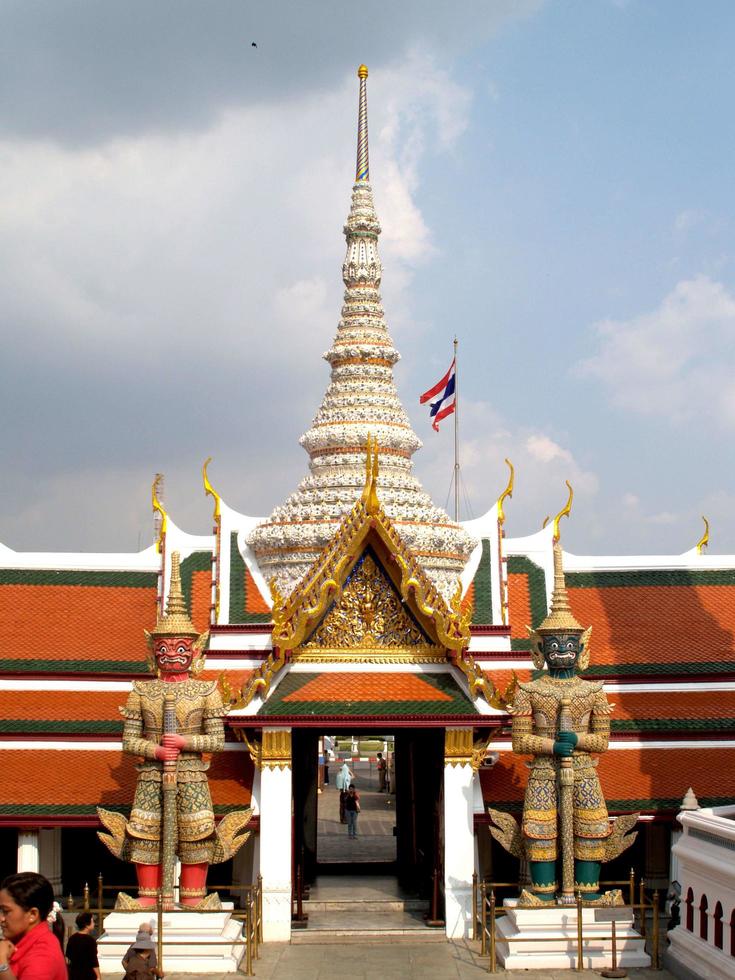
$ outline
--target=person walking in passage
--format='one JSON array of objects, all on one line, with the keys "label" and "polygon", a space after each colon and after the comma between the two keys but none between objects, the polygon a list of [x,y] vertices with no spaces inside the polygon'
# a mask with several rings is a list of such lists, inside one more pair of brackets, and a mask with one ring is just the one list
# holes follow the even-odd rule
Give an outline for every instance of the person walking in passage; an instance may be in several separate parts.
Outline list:
[{"label": "person walking in passage", "polygon": [[100,973],[96,940],[92,934],[94,927],[94,917],[90,911],[82,911],[76,917],[77,932],[71,935],[67,944],[66,956],[69,967],[69,980],[100,980]]},{"label": "person walking in passage", "polygon": [[382,753],[383,752],[377,752],[377,767],[379,783],[378,792],[386,792],[386,779],[387,765]]},{"label": "person walking in passage", "polygon": [[345,813],[347,821],[347,832],[349,838],[354,839],[357,837],[357,820],[360,809],[359,795],[356,790],[354,782],[351,782],[345,798]]},{"label": "person walking in passage", "polygon": [[0,926],[4,937],[0,942],[0,976],[8,980],[67,980],[66,962],[58,940],[49,928],[47,918],[52,908],[54,899],[52,886],[46,878],[30,871],[6,877],[0,886]]},{"label": "person walking in passage", "polygon": [[340,794],[339,807],[339,811],[340,823],[344,824],[346,822],[345,811],[345,803],[351,781],[355,778],[347,763],[346,759],[337,773],[335,780],[336,787]]}]

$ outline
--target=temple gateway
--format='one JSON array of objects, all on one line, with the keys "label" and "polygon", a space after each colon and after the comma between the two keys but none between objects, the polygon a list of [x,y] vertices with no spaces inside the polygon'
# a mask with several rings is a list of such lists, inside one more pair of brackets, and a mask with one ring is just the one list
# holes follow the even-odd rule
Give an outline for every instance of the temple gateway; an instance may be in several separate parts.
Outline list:
[{"label": "temple gateway", "polygon": [[[341,874],[346,887],[362,876],[395,881],[396,894],[411,896],[419,928],[461,938],[472,930],[473,879],[513,882],[536,902],[584,891],[593,902],[605,893],[605,880],[627,879],[630,868],[652,888],[669,889],[675,818],[691,785],[702,808],[724,806],[735,799],[735,754],[733,696],[735,557],[706,554],[702,545],[676,556],[579,556],[563,551],[559,518],[534,533],[509,536],[506,518],[512,481],[489,500],[481,518],[460,523],[434,504],[413,473],[413,455],[421,446],[398,397],[392,372],[399,358],[381,306],[380,226],[373,202],[368,159],[366,68],[360,67],[357,173],[345,228],[344,304],[327,360],[332,373],[322,402],[301,440],[309,468],[300,485],[265,518],[240,514],[226,503],[205,463],[202,486],[213,507],[212,534],[192,535],[178,527],[154,485],[155,541],[139,554],[23,553],[0,545],[0,853],[2,874],[40,869],[61,896],[78,897],[101,876],[140,902],[161,888],[160,788],[172,759],[191,796],[179,798],[181,877],[172,900],[196,906],[213,887],[237,904],[238,886],[262,879],[264,939],[290,940],[294,921],[303,926],[310,885]],[[350,855],[334,778],[346,763],[363,801],[357,833],[376,842],[368,855],[358,836]],[[175,729],[165,728],[166,672],[192,700]],[[621,817],[638,813],[635,842],[618,849],[607,841]],[[568,825],[561,816],[566,770],[570,781]],[[188,642],[149,647],[145,634]]]}]

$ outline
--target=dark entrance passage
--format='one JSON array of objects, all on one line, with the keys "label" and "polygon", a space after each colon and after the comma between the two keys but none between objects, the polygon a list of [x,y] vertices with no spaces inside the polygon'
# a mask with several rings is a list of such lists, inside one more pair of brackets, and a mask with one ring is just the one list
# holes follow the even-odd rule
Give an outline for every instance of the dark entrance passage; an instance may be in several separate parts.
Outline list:
[{"label": "dark entrance passage", "polygon": [[[398,729],[391,732],[394,751],[388,767],[388,791],[381,792],[375,737],[361,729],[353,733],[351,749],[337,742],[333,759],[319,758],[320,733],[315,729],[294,729],[292,735],[294,825],[294,873],[300,865],[304,882],[313,882],[318,874],[331,873],[354,875],[376,874],[397,876],[401,887],[429,896],[435,874],[442,880],[443,850],[443,772],[444,729]],[[347,824],[340,821],[340,793],[336,783],[337,773],[345,761],[360,796],[361,811],[358,817],[356,839],[349,838]],[[328,766],[327,783],[324,779],[324,761]]]}]

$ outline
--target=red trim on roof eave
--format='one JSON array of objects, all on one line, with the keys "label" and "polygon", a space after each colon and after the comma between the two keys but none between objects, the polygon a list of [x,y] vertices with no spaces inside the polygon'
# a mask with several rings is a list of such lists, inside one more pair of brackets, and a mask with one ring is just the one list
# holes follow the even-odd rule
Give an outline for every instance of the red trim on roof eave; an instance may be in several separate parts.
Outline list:
[{"label": "red trim on roof eave", "polygon": [[474,650],[470,652],[472,657],[476,662],[489,663],[496,661],[521,661],[528,662],[531,658],[531,653],[526,651],[514,651],[510,650],[500,651],[496,650],[490,651],[480,651]]},{"label": "red trim on roof eave", "polygon": [[470,631],[471,635],[486,635],[507,636],[511,636],[511,627],[504,625],[470,624]]},{"label": "red trim on roof eave", "polygon": [[210,626],[210,635],[234,633],[267,633],[272,632],[273,624],[271,620],[271,622],[238,624],[223,624]]},{"label": "red trim on roof eave", "polygon": [[262,715],[228,717],[226,721],[232,728],[289,727],[317,728],[327,724],[340,724],[378,728],[384,727],[393,728],[422,726],[427,727],[440,727],[462,725],[471,725],[475,727],[487,727],[502,724],[506,716],[487,716],[478,714],[471,715],[346,715],[342,714],[328,715],[291,716],[279,715],[268,716]]},{"label": "red trim on roof eave", "polygon": [[[28,679],[53,681],[58,680],[81,680],[118,681],[155,679],[149,671],[133,672],[116,672],[104,673],[92,671],[69,671],[59,670],[55,672],[37,671],[20,671],[0,671],[0,679],[7,680],[24,680]],[[57,662],[63,665],[63,660]]]}]

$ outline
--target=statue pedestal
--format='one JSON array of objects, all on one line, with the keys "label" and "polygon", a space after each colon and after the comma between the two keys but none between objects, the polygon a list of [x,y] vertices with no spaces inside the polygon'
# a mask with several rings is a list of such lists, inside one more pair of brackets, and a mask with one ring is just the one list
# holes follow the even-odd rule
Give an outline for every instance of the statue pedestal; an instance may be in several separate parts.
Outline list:
[{"label": "statue pedestal", "polygon": [[[218,912],[190,912],[177,910],[163,913],[163,968],[166,973],[188,973],[200,975],[236,973],[245,953],[245,946],[232,944],[242,936],[242,922],[232,918],[233,903],[223,903],[223,910]],[[121,959],[135,938],[141,922],[150,922],[154,928],[153,941],[157,941],[155,910],[135,912],[113,912],[105,917],[103,934],[98,944],[100,972],[122,975]],[[207,945],[192,945],[206,941]]]},{"label": "statue pedestal", "polygon": [[[577,965],[577,907],[551,905],[547,908],[519,908],[515,898],[504,901],[506,916],[496,919],[496,950],[498,964],[507,970],[552,969],[575,969]],[[590,907],[582,909],[583,940],[583,966],[587,969],[607,968],[612,965],[612,944],[611,937],[613,919],[616,929],[617,965],[624,968],[650,966],[651,962],[639,933],[633,928],[633,911],[624,907]],[[502,938],[517,938],[523,941],[507,943],[502,942]]]}]

